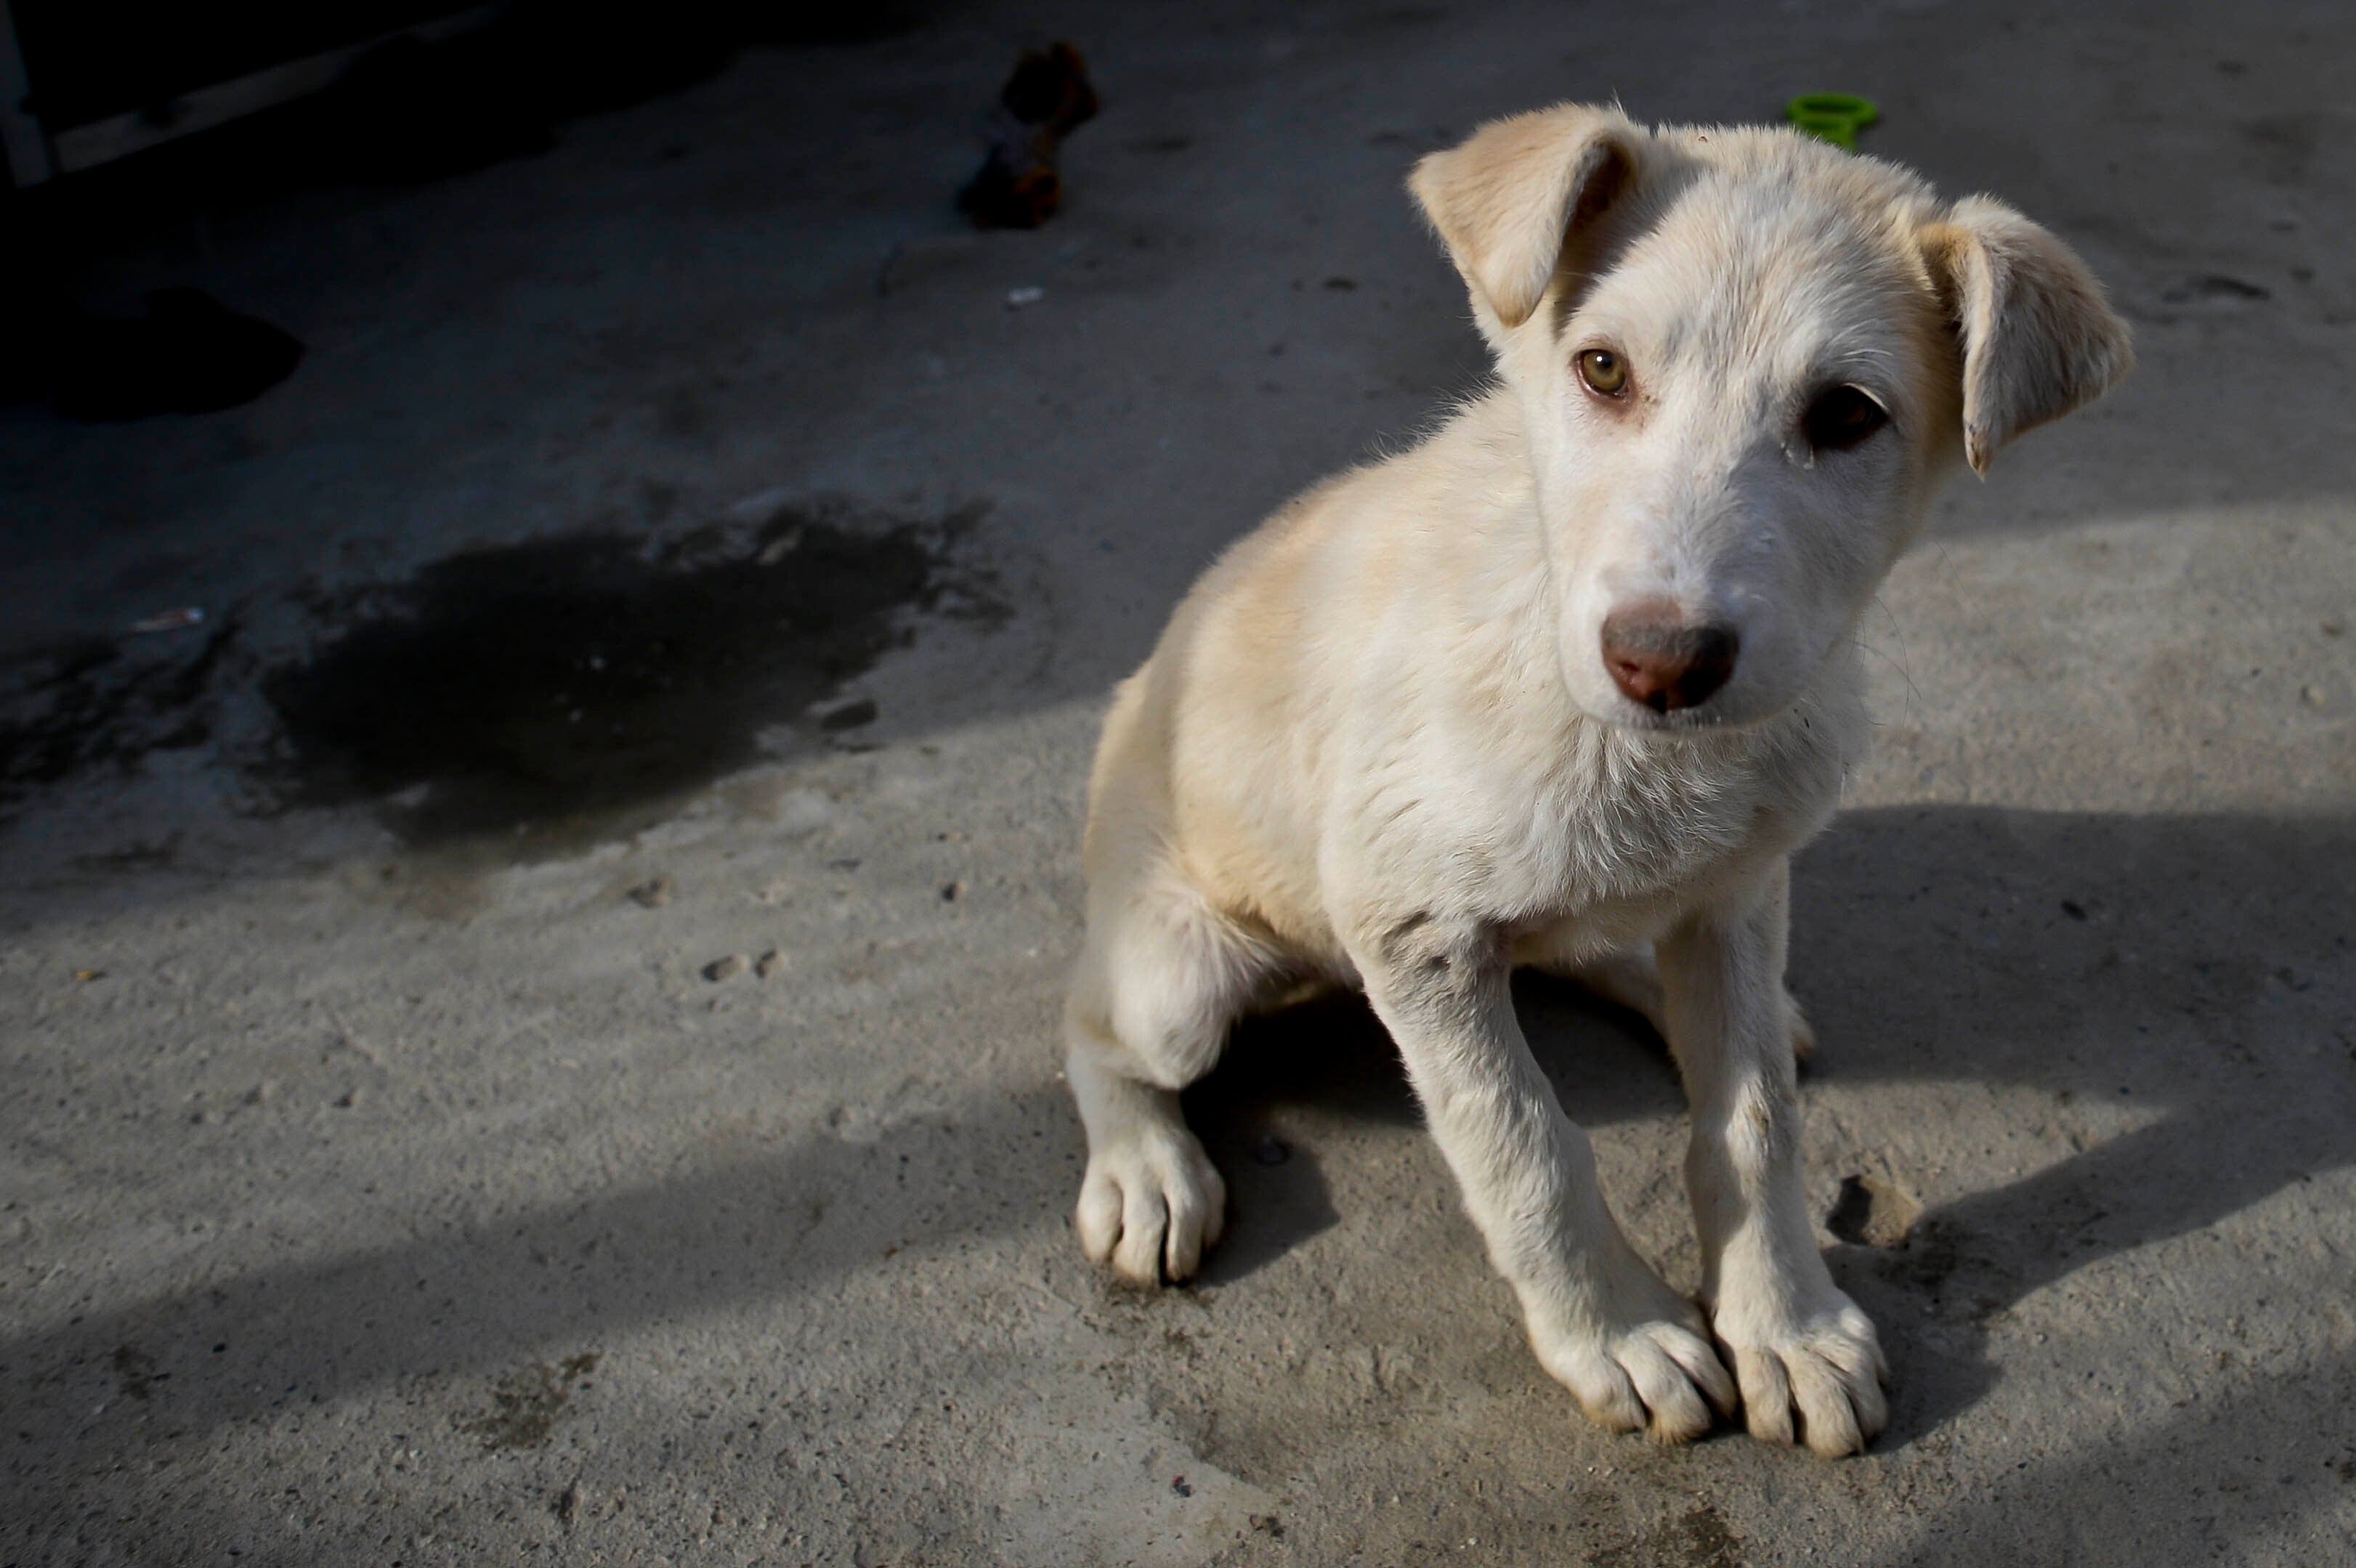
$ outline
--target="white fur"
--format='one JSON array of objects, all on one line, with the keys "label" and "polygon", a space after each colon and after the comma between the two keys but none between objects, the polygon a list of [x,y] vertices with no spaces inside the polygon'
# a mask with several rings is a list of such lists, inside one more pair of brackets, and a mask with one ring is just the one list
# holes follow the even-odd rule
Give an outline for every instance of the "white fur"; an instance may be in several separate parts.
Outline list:
[{"label": "white fur", "polygon": [[[1095,765],[1087,841],[1087,932],[1067,1011],[1068,1070],[1091,1149],[1076,1221],[1087,1254],[1137,1284],[1188,1277],[1222,1227],[1224,1187],[1180,1114],[1177,1091],[1212,1068],[1236,1018],[1312,982],[1362,987],[1392,1035],[1495,1265],[1517,1290],[1539,1360],[1605,1425],[1686,1440],[1740,1403],[1753,1434],[1836,1455],[1859,1450],[1883,1424],[1882,1360],[1870,1322],[1831,1282],[1803,1206],[1794,1051],[1810,1039],[1783,987],[1788,855],[1827,820],[1868,735],[1851,633],[1876,584],[1916,535],[1944,475],[2098,393],[2127,368],[2126,336],[2080,262],[2053,237],[1985,197],[1946,207],[1911,174],[1776,130],[1644,130],[1612,111],[1566,107],[1498,123],[1418,167],[1412,187],[1465,277],[1501,379],[1419,448],[1315,487],[1228,551],[1180,605],[1151,659],[1118,691]],[[1705,1265],[1701,1310],[1675,1295],[1632,1250],[1598,1189],[1587,1138],[1561,1112],[1517,1028],[1505,980],[1524,962],[1580,976],[1652,1017],[1672,1047],[1694,1110],[1687,1174]],[[1603,617],[1634,600],[1664,601],[1740,633],[1732,677],[1698,705],[1660,713],[1621,694],[1598,653]],[[1812,447],[1799,421],[1813,397],[1847,382],[1890,411],[1891,425],[1848,451]],[[1577,378],[1577,353],[1601,343],[1630,368],[1631,395],[1607,400]]]}]

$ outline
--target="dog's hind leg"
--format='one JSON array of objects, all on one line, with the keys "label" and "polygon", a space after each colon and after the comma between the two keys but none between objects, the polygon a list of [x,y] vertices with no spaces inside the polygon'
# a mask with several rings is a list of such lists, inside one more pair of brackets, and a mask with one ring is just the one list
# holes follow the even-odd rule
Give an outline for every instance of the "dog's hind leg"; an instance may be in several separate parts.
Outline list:
[{"label": "dog's hind leg", "polygon": [[[1660,973],[1649,945],[1615,951],[1583,959],[1558,955],[1540,939],[1525,955],[1517,951],[1516,959],[1550,975],[1575,982],[1602,1000],[1641,1015],[1665,1042],[1668,1038],[1666,1002]],[[1804,1062],[1813,1056],[1817,1042],[1812,1026],[1795,997],[1785,988],[1783,1001],[1794,1057]]]},{"label": "dog's hind leg", "polygon": [[1225,1182],[1182,1117],[1178,1091],[1212,1069],[1231,1025],[1276,965],[1272,953],[1167,875],[1111,911],[1094,910],[1066,1016],[1066,1073],[1087,1132],[1090,1155],[1075,1220],[1084,1251],[1129,1283],[1145,1285],[1189,1278],[1224,1228]]},{"label": "dog's hind leg", "polygon": [[1665,1041],[1667,1026],[1664,989],[1652,953],[1648,947],[1617,951],[1559,969],[1547,970],[1571,979],[1604,1001],[1641,1015]]}]

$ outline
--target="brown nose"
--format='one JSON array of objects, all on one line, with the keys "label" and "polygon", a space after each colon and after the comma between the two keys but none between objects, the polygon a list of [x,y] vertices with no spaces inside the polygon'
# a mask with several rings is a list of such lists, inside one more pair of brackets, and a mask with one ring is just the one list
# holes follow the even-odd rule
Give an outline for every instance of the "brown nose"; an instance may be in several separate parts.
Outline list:
[{"label": "brown nose", "polygon": [[1689,624],[1676,606],[1665,601],[1644,601],[1613,612],[1602,624],[1601,642],[1604,666],[1618,688],[1631,699],[1662,713],[1698,706],[1726,683],[1733,671],[1740,638],[1730,626]]}]

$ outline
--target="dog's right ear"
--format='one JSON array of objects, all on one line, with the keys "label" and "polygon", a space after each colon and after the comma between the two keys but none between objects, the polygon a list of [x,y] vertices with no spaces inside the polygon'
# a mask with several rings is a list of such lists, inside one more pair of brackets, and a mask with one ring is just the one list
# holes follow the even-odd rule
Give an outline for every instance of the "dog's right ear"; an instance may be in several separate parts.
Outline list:
[{"label": "dog's right ear", "polygon": [[1409,187],[1474,294],[1505,329],[1518,326],[1536,310],[1560,262],[1567,239],[1602,213],[1633,183],[1646,133],[1616,109],[1565,105],[1491,123],[1456,147],[1423,157],[1409,178]]}]

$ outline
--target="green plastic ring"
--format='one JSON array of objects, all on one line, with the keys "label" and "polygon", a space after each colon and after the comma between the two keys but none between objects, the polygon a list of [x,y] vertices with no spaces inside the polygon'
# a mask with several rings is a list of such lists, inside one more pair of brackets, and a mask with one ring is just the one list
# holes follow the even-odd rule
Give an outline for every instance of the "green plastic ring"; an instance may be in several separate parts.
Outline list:
[{"label": "green plastic ring", "polygon": [[1858,132],[1879,122],[1879,109],[1871,101],[1853,94],[1826,92],[1805,94],[1792,100],[1785,109],[1785,118],[1797,128],[1848,150],[1855,150]]}]

